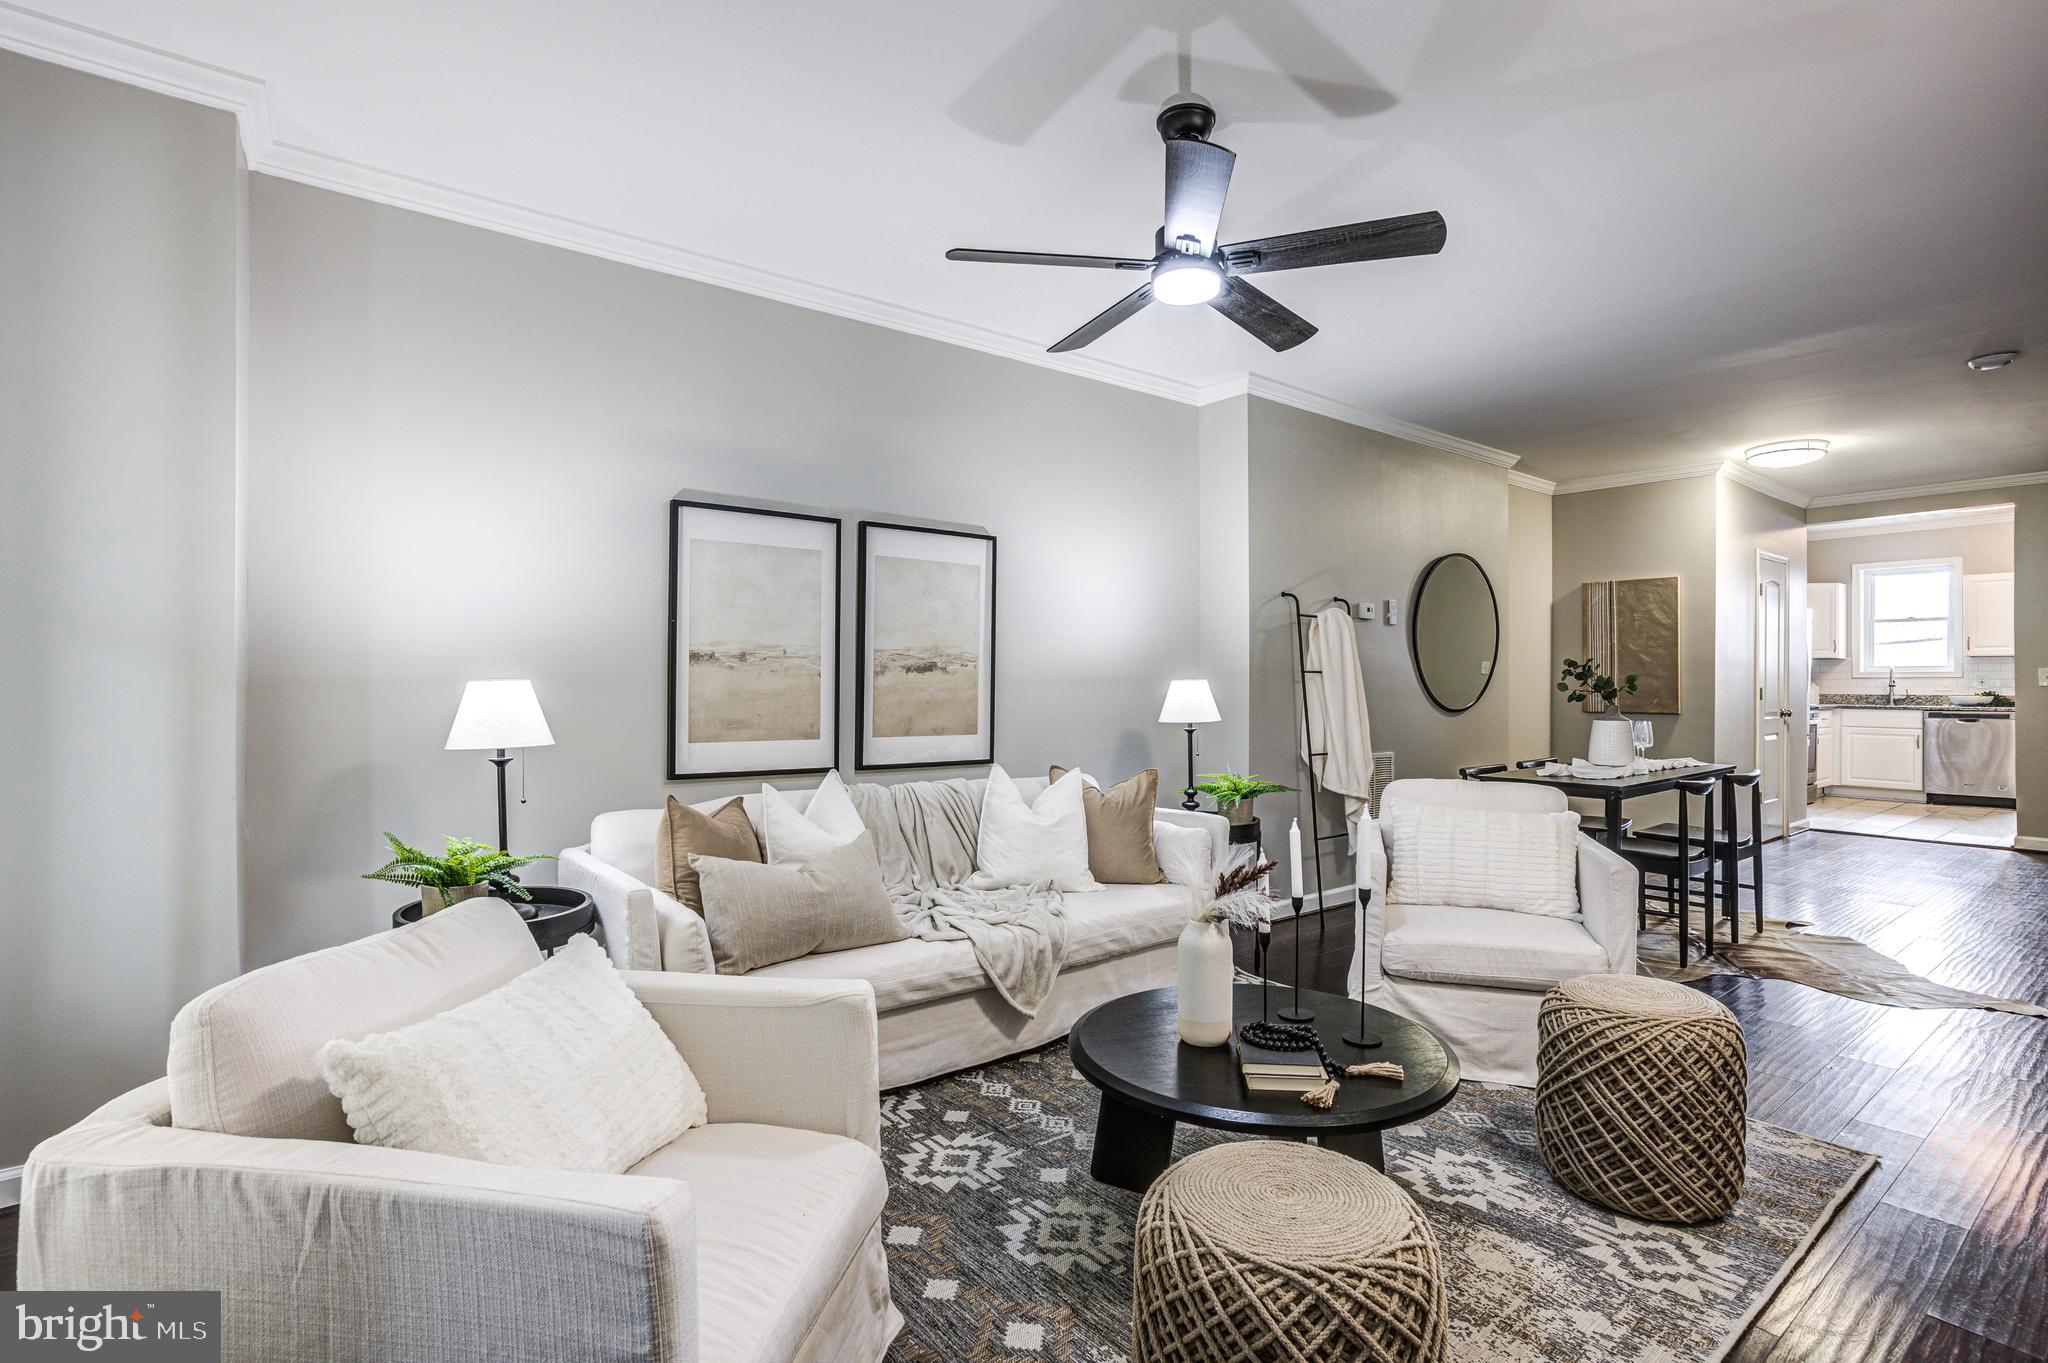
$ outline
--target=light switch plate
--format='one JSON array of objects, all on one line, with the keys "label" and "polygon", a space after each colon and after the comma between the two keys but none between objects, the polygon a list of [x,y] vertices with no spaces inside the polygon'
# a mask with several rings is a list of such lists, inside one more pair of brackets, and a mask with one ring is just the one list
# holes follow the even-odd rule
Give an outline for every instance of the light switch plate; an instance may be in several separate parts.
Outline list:
[{"label": "light switch plate", "polygon": [[1397,599],[1389,598],[1384,601],[1384,623],[1389,626],[1398,625],[1399,603]]},{"label": "light switch plate", "polygon": [[1367,601],[1360,601],[1355,608],[1355,617],[1361,621],[1373,621],[1377,619],[1378,608],[1374,603]]}]

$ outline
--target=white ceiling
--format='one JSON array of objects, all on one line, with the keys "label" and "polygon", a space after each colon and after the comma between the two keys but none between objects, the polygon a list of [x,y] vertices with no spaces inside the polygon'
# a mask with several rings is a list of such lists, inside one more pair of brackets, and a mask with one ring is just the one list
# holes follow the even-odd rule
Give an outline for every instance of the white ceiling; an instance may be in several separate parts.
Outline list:
[{"label": "white ceiling", "polygon": [[[1087,351],[1083,366],[1184,395],[1246,375],[1522,455],[1522,470],[1562,481],[1702,463],[1768,440],[1821,434],[1837,442],[1826,462],[1773,475],[1802,494],[1819,495],[2048,470],[2048,5],[2032,0],[1730,0],[1678,7],[1629,1],[1072,0],[708,3],[530,0],[34,0],[35,13],[260,80],[276,151],[257,165],[409,201],[497,202],[469,215],[635,257],[1000,350],[1047,345],[1128,290],[1128,275],[945,263],[947,246],[1147,254],[1160,214],[1161,149],[1150,120],[1184,65],[1221,112],[1216,139],[1240,154],[1222,235],[1228,240],[1436,208],[1450,223],[1443,255],[1266,276],[1260,285],[1323,329],[1299,350],[1275,356],[1208,309],[1152,308]],[[1971,353],[2035,349],[2007,372],[1968,373]]]}]

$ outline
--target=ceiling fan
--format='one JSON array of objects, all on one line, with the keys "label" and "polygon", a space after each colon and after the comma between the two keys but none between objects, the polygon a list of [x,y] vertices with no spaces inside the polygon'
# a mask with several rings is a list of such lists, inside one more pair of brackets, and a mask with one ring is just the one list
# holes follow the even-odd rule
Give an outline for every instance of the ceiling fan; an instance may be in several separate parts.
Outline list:
[{"label": "ceiling fan", "polygon": [[1216,237],[1236,154],[1206,139],[1215,124],[1215,109],[1198,95],[1181,95],[1170,99],[1155,121],[1165,145],[1165,214],[1151,258],[960,249],[946,251],[947,260],[1106,269],[1150,273],[1148,281],[1048,349],[1057,354],[1084,348],[1155,301],[1173,305],[1208,304],[1273,349],[1284,352],[1315,335],[1317,328],[1244,279],[1249,274],[1441,252],[1446,238],[1445,220],[1436,211],[1218,245]]}]

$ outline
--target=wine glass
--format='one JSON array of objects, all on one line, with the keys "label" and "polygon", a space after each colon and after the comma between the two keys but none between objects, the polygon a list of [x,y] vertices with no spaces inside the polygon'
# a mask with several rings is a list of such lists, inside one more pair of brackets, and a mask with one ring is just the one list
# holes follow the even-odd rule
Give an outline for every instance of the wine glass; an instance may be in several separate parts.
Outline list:
[{"label": "wine glass", "polygon": [[1638,757],[1645,757],[1655,742],[1653,723],[1646,719],[1637,719],[1632,722],[1635,749]]}]

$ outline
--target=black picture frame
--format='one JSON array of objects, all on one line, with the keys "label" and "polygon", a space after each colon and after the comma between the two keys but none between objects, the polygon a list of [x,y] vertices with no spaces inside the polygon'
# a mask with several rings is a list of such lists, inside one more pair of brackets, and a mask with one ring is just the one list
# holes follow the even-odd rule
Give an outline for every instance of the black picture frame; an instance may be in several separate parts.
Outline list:
[{"label": "black picture frame", "polygon": [[[1455,550],[1432,559],[1421,572],[1410,604],[1407,637],[1410,659],[1426,698],[1441,712],[1453,715],[1466,713],[1483,699],[1498,668],[1501,642],[1498,595],[1484,567],[1470,554]],[[1431,577],[1441,566],[1454,559],[1461,559],[1470,563],[1487,589],[1492,617],[1493,640],[1492,659],[1480,688],[1469,703],[1458,707],[1445,704],[1431,687],[1418,647],[1418,631],[1423,612],[1424,595]]]},{"label": "black picture frame", "polygon": [[[666,779],[670,781],[747,778],[814,774],[830,771],[838,765],[842,692],[839,648],[843,635],[843,521],[837,516],[676,497],[668,505],[668,595],[666,709]],[[684,771],[679,758],[686,735],[680,734],[678,721],[680,642],[680,551],[684,514],[691,509],[823,523],[831,526],[830,639],[832,643],[832,664],[825,682],[830,698],[824,712],[831,732],[819,740],[827,747],[827,759],[819,764],[707,769]]]},{"label": "black picture frame", "polygon": [[[878,771],[990,765],[994,760],[995,731],[998,706],[997,679],[998,609],[997,538],[994,534],[896,522],[861,520],[857,528],[856,613],[855,667],[856,671],[855,766],[858,771]],[[902,761],[885,761],[873,750],[868,717],[868,687],[870,670],[868,628],[870,589],[868,565],[870,532],[879,530],[980,541],[986,544],[988,617],[986,669],[988,700],[985,741],[977,755]]]}]

